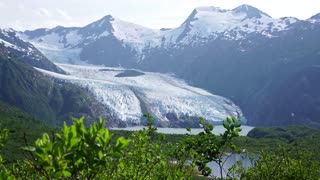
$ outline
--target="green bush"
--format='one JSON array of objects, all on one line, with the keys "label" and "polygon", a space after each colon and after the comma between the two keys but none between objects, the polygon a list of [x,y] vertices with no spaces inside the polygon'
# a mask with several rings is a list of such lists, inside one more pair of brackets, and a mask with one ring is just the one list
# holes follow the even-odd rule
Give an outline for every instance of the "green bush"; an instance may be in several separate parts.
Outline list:
[{"label": "green bush", "polygon": [[[105,128],[104,120],[100,119],[99,123],[94,123],[90,126],[86,127],[83,118],[79,119],[73,119],[73,124],[70,126],[64,125],[60,132],[50,136],[45,132],[40,139],[36,140],[33,146],[28,146],[23,148],[24,152],[26,158],[15,163],[10,167],[3,166],[3,161],[0,155],[0,179],[117,179],[192,179],[217,178],[211,176],[211,170],[206,164],[210,162],[215,162],[219,165],[221,174],[219,178],[222,179],[223,157],[226,153],[234,152],[238,152],[237,148],[233,142],[239,135],[241,125],[236,118],[228,118],[222,123],[226,130],[219,136],[214,135],[212,131],[215,127],[200,117],[200,124],[203,128],[203,131],[196,135],[189,133],[179,141],[169,142],[165,135],[156,134],[157,128],[153,126],[153,119],[150,114],[146,114],[147,122],[146,127],[142,130],[127,134],[127,138],[121,137],[116,137]],[[319,163],[312,160],[312,156],[304,151],[291,151],[283,150],[279,152],[262,152],[259,159],[253,162],[255,165],[247,170],[243,169],[240,162],[231,168],[227,178],[256,179],[320,179],[319,170]],[[3,129],[0,133],[0,149],[8,136],[8,130]],[[284,130],[280,129],[275,129],[277,133],[283,134]],[[208,177],[199,177],[200,174]],[[187,128],[189,132],[192,130]]]},{"label": "green bush", "polygon": [[[208,163],[213,161],[219,165],[220,174],[220,178],[223,178],[223,165],[224,163],[222,159],[227,151],[236,151],[236,147],[233,143],[233,139],[239,136],[239,132],[241,131],[240,124],[236,118],[228,118],[223,123],[224,128],[226,129],[224,133],[220,135],[222,138],[218,138],[213,132],[212,133],[214,126],[204,121],[204,119],[200,117],[200,125],[203,126],[204,131],[195,136],[191,136],[187,138],[185,143],[188,150],[194,151],[192,158],[192,165],[193,167],[197,166],[199,171],[205,176],[210,176],[212,171],[207,165]],[[190,129],[187,130],[190,131]]]},{"label": "green bush", "polygon": [[104,122],[101,118],[99,123],[95,123],[91,126],[86,128],[82,119],[73,119],[73,125],[70,126],[64,125],[60,133],[56,133],[54,137],[51,137],[45,132],[42,137],[36,140],[34,145],[22,148],[26,153],[27,159],[14,164],[10,173],[15,177],[26,179],[148,179],[152,178],[161,179],[190,179],[191,175],[192,169],[186,167],[185,162],[188,155],[182,150],[185,148],[180,148],[180,144],[173,145],[161,141],[166,137],[158,138],[155,135],[157,128],[153,126],[153,120],[151,116],[147,114],[148,122],[147,127],[140,131],[132,133],[128,140],[123,137],[116,138],[116,141],[112,141],[113,135],[109,133],[109,130],[105,128]]},{"label": "green bush", "polygon": [[283,149],[279,152],[272,152],[264,153],[266,152],[261,152],[259,159],[255,162],[253,167],[249,168],[247,171],[243,171],[243,174],[241,175],[241,179],[256,180],[256,179],[265,180],[311,180],[320,179],[319,163],[312,161],[312,156],[310,156],[305,152],[297,152],[300,154],[292,156],[291,152],[287,150]]},{"label": "green bush", "polygon": [[116,144],[112,145],[111,140],[112,136],[107,129],[105,129],[104,121],[100,119],[99,123],[94,123],[90,128],[85,128],[82,118],[79,120],[73,119],[74,124],[69,127],[66,125],[62,128],[62,132],[56,134],[54,139],[50,139],[48,134],[44,133],[41,139],[37,139],[34,147],[26,147],[23,149],[29,152],[29,158],[26,162],[29,166],[29,170],[34,172],[38,177],[42,177],[46,179],[59,179],[63,178],[80,179],[99,179],[103,178],[107,175],[111,176],[116,173],[117,165],[122,157],[125,149],[128,145],[130,141],[121,137],[117,139]]}]

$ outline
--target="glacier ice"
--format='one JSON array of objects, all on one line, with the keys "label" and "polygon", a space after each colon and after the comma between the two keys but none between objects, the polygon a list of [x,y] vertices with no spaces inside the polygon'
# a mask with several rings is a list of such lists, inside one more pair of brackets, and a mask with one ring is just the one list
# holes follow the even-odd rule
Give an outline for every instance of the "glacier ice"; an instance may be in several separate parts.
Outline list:
[{"label": "glacier ice", "polygon": [[163,122],[169,122],[167,114],[174,114],[177,118],[182,117],[197,117],[202,116],[213,123],[218,124],[227,117],[241,117],[242,115],[240,108],[227,99],[210,93],[202,89],[190,86],[182,80],[176,78],[172,75],[156,73],[146,72],[141,75],[133,77],[114,77],[118,74],[126,70],[121,68],[110,68],[102,66],[59,64],[57,65],[70,74],[66,75],[58,74],[52,72],[38,69],[42,72],[50,76],[77,84],[91,91],[98,100],[104,104],[115,118],[128,122],[128,124],[139,124],[141,118],[145,112],[149,112],[154,116],[156,120]]}]

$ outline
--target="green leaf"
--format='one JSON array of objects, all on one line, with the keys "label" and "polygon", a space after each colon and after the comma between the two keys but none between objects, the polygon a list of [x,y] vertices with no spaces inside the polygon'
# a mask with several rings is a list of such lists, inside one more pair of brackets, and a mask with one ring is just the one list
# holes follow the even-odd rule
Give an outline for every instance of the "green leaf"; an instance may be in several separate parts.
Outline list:
[{"label": "green leaf", "polygon": [[239,135],[238,131],[233,131],[232,134],[232,136],[236,137],[240,136]]},{"label": "green leaf", "polygon": [[63,171],[62,173],[64,177],[70,177],[71,175],[72,174],[68,171]]},{"label": "green leaf", "polygon": [[75,145],[79,143],[80,139],[75,137],[73,138],[71,138],[70,141],[70,147],[74,147]]},{"label": "green leaf", "polygon": [[46,144],[50,142],[50,139],[48,134],[47,133],[43,133],[42,142],[44,144]]},{"label": "green leaf", "polygon": [[233,121],[228,117],[227,118],[227,122],[230,123]]},{"label": "green leaf", "polygon": [[209,126],[208,124],[208,128],[211,132],[212,131],[214,127],[212,127],[214,126],[210,124]]},{"label": "green leaf", "polygon": [[103,118],[100,117],[99,120],[99,125],[100,123],[103,127],[105,123],[105,122]]},{"label": "green leaf", "polygon": [[131,140],[127,140],[123,137],[119,137],[121,138],[118,138],[116,144],[116,148],[120,149],[121,150],[128,146],[128,145],[130,141]]},{"label": "green leaf", "polygon": [[58,133],[55,134],[58,139],[62,139],[62,136]]},{"label": "green leaf", "polygon": [[234,117],[232,117],[232,119],[233,123],[237,123],[239,121]]},{"label": "green leaf", "polygon": [[240,123],[236,123],[235,125],[234,123],[234,127],[238,128],[239,127],[242,125]]},{"label": "green leaf", "polygon": [[233,144],[230,146],[232,150],[235,150],[236,148],[237,147]]},{"label": "green leaf", "polygon": [[230,130],[230,128],[228,124],[224,121],[223,124],[224,128],[228,130]]},{"label": "green leaf", "polygon": [[63,149],[60,145],[58,148],[57,146],[57,152],[58,150],[57,154],[58,152],[58,157],[63,157]]},{"label": "green leaf", "polygon": [[103,158],[103,154],[102,151],[99,151],[98,154],[99,159],[101,160]]},{"label": "green leaf", "polygon": [[199,124],[203,126],[204,124],[204,118],[203,117],[199,117],[200,121],[199,120]]}]

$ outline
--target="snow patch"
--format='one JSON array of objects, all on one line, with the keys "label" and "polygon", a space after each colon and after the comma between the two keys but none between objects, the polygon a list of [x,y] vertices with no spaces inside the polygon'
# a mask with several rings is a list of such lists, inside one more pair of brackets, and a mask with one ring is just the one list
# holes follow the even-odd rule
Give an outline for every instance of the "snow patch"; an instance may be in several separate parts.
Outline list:
[{"label": "snow patch", "polygon": [[155,30],[147,28],[142,26],[116,19],[112,20],[114,21],[111,21],[113,29],[114,29],[113,33],[115,37],[124,42],[125,44],[130,46],[140,54],[141,54],[144,48],[148,45],[150,45],[154,47],[158,45],[159,45],[160,39],[161,38],[160,34],[160,30]]},{"label": "snow patch", "polygon": [[21,48],[6,41],[2,39],[0,39],[0,44],[2,44],[6,47],[15,49],[21,51],[23,50]]},{"label": "snow patch", "polygon": [[99,38],[104,37],[106,37],[110,35],[111,34],[107,31],[105,31],[99,35]]},{"label": "snow patch", "polygon": [[77,30],[73,30],[75,31],[71,31],[67,34],[66,35],[65,37],[67,42],[67,45],[76,46],[82,42],[83,41],[83,37],[80,35],[79,35]]}]

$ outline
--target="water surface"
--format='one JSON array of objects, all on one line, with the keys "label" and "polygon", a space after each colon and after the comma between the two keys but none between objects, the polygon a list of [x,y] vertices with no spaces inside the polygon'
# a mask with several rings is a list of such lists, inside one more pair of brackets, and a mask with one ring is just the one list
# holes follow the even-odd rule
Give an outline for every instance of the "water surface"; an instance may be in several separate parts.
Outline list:
[{"label": "water surface", "polygon": [[[186,134],[187,132],[188,131],[184,128],[158,128],[158,132],[160,133],[169,134]],[[135,127],[117,128],[110,128],[113,130],[122,130],[133,131],[137,131],[143,129],[143,127],[141,126],[135,126]],[[242,125],[242,127],[241,125],[242,131],[238,134],[241,136],[246,136],[250,130],[251,130],[255,127]],[[215,125],[214,128],[213,132],[215,135],[219,135],[225,131],[225,128],[221,125]],[[191,128],[191,134],[197,134],[203,131],[203,129],[201,128]]]}]

